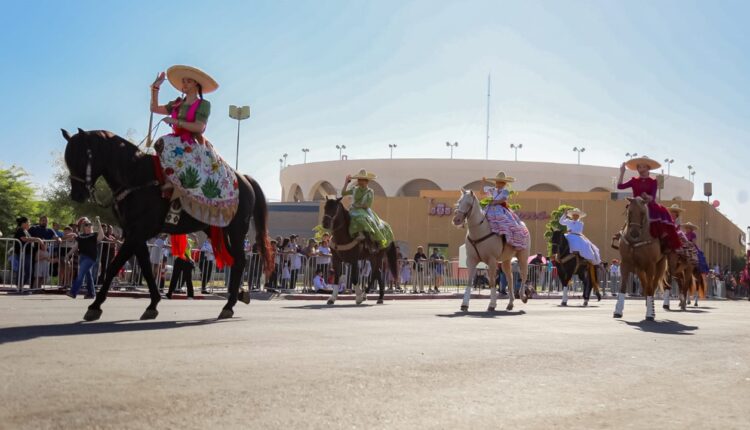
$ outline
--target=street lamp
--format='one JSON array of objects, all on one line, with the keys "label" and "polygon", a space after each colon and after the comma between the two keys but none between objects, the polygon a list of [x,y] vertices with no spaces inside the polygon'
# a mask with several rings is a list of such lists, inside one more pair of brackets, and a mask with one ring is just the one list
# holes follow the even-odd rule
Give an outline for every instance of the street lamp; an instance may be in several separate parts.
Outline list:
[{"label": "street lamp", "polygon": [[284,153],[283,156],[284,163],[283,163],[286,168],[287,165],[287,160],[288,154],[286,153]]},{"label": "street lamp", "polygon": [[636,153],[632,153],[632,154],[628,152],[628,153],[625,154],[627,158],[628,156],[630,160],[631,159],[639,155]]},{"label": "street lamp", "polygon": [[336,147],[339,151],[339,159],[342,159],[342,151],[347,148],[346,147],[345,145],[336,145]]},{"label": "street lamp", "polygon": [[665,165],[666,163],[667,169],[667,176],[670,176],[671,170],[671,165],[674,161],[674,159],[668,159],[668,158],[664,160]]},{"label": "street lamp", "polygon": [[310,151],[309,148],[302,148],[301,150],[303,153],[303,164],[306,164],[306,157],[308,152]]},{"label": "street lamp", "polygon": [[458,146],[458,142],[450,143],[451,142],[446,142],[446,146],[449,147],[450,147],[450,158],[453,159],[453,150]]},{"label": "street lamp", "polygon": [[394,147],[395,149],[397,146],[397,144],[388,144],[390,151],[390,159],[392,159]]},{"label": "street lamp", "polygon": [[280,167],[280,171],[283,170],[283,164],[284,160],[281,158],[279,159]]},{"label": "street lamp", "polygon": [[523,144],[520,144],[516,145],[512,143],[510,144],[510,148],[515,150],[515,161],[517,161],[517,157],[518,149],[519,149],[523,148]]},{"label": "street lamp", "polygon": [[688,179],[690,179],[692,174],[693,167],[692,165],[688,165],[687,168],[689,173],[688,174]]},{"label": "street lamp", "polygon": [[695,183],[694,182],[694,177],[696,173],[696,171],[694,170],[690,173],[691,175],[691,182]]},{"label": "street lamp", "polygon": [[238,168],[239,139],[240,137],[240,121],[249,118],[250,114],[250,110],[249,106],[243,106],[239,107],[234,105],[229,105],[229,117],[237,120],[237,126],[238,124],[237,133],[237,138],[236,157],[235,170],[239,169]]},{"label": "street lamp", "polygon": [[575,147],[574,146],[573,151],[577,152],[578,165],[579,164],[580,166],[580,154],[583,152],[585,152],[586,148],[582,147],[581,148]]}]

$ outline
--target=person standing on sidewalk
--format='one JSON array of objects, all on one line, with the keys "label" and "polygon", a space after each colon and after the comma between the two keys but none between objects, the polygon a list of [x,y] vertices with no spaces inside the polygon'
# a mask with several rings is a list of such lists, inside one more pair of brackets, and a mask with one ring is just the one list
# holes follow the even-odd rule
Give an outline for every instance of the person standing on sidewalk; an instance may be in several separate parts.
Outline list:
[{"label": "person standing on sidewalk", "polygon": [[99,218],[97,215],[98,232],[94,234],[91,222],[85,217],[79,220],[78,224],[81,226],[82,232],[75,237],[76,242],[67,254],[65,258],[66,262],[72,262],[73,253],[77,250],[79,255],[79,267],[78,274],[70,290],[66,294],[72,298],[76,298],[78,292],[84,281],[86,281],[88,292],[85,298],[89,299],[94,297],[96,293],[93,276],[93,270],[94,266],[97,262],[97,253],[98,243],[104,239],[104,232]]},{"label": "person standing on sidewalk", "polygon": [[211,239],[207,237],[200,249],[199,265],[201,273],[201,294],[209,294],[207,287],[207,285],[210,281],[213,273],[215,262],[215,257],[212,246]]}]

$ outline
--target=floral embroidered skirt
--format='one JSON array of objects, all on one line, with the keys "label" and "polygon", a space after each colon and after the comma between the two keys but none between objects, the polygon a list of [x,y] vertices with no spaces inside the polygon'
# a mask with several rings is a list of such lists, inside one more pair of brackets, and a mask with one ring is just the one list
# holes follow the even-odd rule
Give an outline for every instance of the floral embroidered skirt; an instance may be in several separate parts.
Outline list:
[{"label": "floral embroidered skirt", "polygon": [[488,205],[486,213],[487,219],[493,232],[505,236],[507,242],[516,249],[530,249],[530,234],[524,222],[514,213],[501,205]]},{"label": "floral embroidered skirt", "polygon": [[371,240],[378,244],[381,249],[387,248],[394,239],[392,229],[388,223],[382,220],[370,209],[352,208],[350,211],[351,222],[349,228],[349,233],[352,237],[356,237],[361,232],[367,234]]},{"label": "floral embroidered skirt", "polygon": [[196,219],[212,226],[225,227],[231,222],[237,210],[239,200],[238,183],[235,173],[227,163],[222,159],[209,142],[199,143],[193,139],[184,141],[178,136],[166,135],[160,138],[161,144],[156,147],[166,180],[172,184],[181,201],[183,210]]}]

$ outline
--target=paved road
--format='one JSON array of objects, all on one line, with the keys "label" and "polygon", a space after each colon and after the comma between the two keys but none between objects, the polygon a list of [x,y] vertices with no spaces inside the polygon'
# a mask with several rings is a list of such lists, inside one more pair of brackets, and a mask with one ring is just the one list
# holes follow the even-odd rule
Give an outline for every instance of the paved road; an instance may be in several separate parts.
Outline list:
[{"label": "paved road", "polygon": [[458,313],[459,302],[446,300],[390,302],[380,306],[359,306],[347,301],[330,308],[320,303],[279,300],[255,301],[250,306],[238,305],[235,319],[215,322],[223,301],[162,301],[159,320],[147,322],[134,321],[146,305],[146,301],[116,297],[106,303],[102,322],[78,323],[87,301],[55,296],[0,296],[0,428],[204,428],[409,428],[562,428],[675,429],[696,428],[747,429],[750,417],[750,302],[708,302],[685,313],[657,311],[658,322],[645,324],[643,301],[627,301],[624,321],[611,319],[613,300],[587,308],[558,308],[557,301],[535,300],[510,313],[485,314],[486,300],[474,300],[471,313]]}]

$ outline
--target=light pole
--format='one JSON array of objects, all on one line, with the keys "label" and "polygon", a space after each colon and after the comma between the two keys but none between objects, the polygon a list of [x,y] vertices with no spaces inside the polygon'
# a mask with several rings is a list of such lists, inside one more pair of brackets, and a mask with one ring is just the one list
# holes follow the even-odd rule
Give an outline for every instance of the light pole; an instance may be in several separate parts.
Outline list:
[{"label": "light pole", "polygon": [[514,156],[515,161],[517,161],[517,157],[518,149],[519,149],[523,148],[523,144],[520,144],[516,145],[512,143],[511,142],[510,147],[512,150],[513,148],[515,153]]},{"label": "light pole", "polygon": [[284,162],[283,163],[285,168],[287,165],[287,159],[288,155],[289,154],[285,153],[284,152],[283,157]]},{"label": "light pole", "polygon": [[236,160],[235,166],[235,170],[239,169],[238,168],[239,139],[240,137],[240,121],[249,118],[250,114],[250,110],[249,106],[243,106],[239,107],[234,105],[229,105],[229,117],[237,120],[237,126],[238,124],[237,133]]},{"label": "light pole", "polygon": [[309,148],[302,148],[301,150],[303,153],[303,164],[306,164],[306,157],[308,152],[310,151]]},{"label": "light pole", "polygon": [[339,151],[339,159],[342,159],[342,152],[345,148],[346,150],[346,145],[336,145],[336,147]]},{"label": "light pole", "polygon": [[582,152],[585,152],[586,148],[582,147],[581,148],[575,147],[574,146],[573,151],[577,152],[578,165],[580,165],[580,157]]},{"label": "light pole", "polygon": [[687,168],[689,173],[688,174],[688,179],[692,179],[691,178],[693,167],[692,165],[688,165]]},{"label": "light pole", "polygon": [[397,144],[389,144],[390,154],[390,159],[394,158],[393,157],[393,151],[397,146]]},{"label": "light pole", "polygon": [[628,152],[628,153],[625,154],[627,158],[628,156],[630,160],[631,159],[639,155],[636,153],[632,153],[632,154]]},{"label": "light pole", "polygon": [[284,160],[281,158],[279,159],[280,167],[280,171],[283,170],[283,164]]},{"label": "light pole", "polygon": [[450,158],[453,159],[453,150],[458,146],[458,142],[450,143],[451,142],[446,142],[446,146],[450,148]]},{"label": "light pole", "polygon": [[671,171],[671,165],[674,161],[674,159],[668,159],[668,158],[664,160],[665,165],[666,163],[667,169],[667,176],[672,176],[670,175]]},{"label": "light pole", "polygon": [[690,173],[691,175],[691,182],[695,183],[694,182],[694,177],[696,173],[696,171],[694,170]]}]

